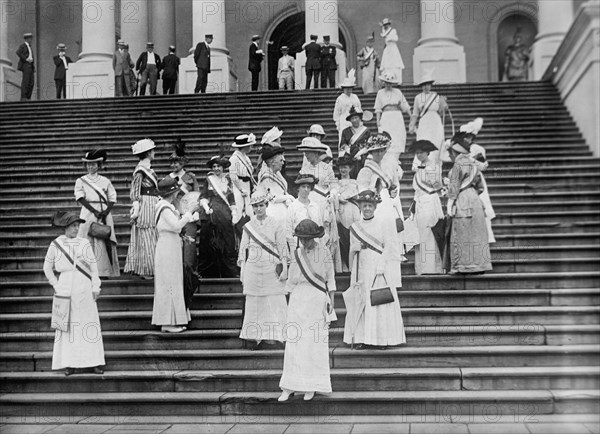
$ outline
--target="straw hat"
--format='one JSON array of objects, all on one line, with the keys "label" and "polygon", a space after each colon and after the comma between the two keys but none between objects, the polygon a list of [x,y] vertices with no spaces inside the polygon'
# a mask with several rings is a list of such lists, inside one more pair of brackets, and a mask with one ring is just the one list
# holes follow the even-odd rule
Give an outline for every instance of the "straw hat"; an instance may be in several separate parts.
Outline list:
[{"label": "straw hat", "polygon": [[234,142],[231,146],[235,148],[240,148],[254,145],[256,142],[256,138],[254,134],[250,133],[251,134],[244,134],[236,136]]},{"label": "straw hat", "polygon": [[141,140],[140,140],[133,145],[132,147],[132,151],[133,155],[137,155],[145,152],[155,148],[155,143],[150,139],[146,138]]},{"label": "straw hat", "polygon": [[328,149],[326,145],[325,145],[319,140],[315,138],[311,137],[306,137],[302,140],[301,144],[297,146],[297,150],[303,152],[321,152],[325,153]]},{"label": "straw hat", "polygon": [[283,131],[279,130],[278,127],[275,126],[263,134],[261,141],[261,144],[276,144],[277,147],[279,144],[275,142],[278,139],[282,136],[283,132]]}]

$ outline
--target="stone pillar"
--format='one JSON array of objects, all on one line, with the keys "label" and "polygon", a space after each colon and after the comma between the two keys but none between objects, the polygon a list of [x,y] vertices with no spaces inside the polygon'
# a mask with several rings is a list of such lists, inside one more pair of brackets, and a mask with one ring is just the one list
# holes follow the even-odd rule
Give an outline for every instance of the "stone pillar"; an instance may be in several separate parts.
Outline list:
[{"label": "stone pillar", "polygon": [[11,101],[20,101],[20,75],[12,65],[8,51],[8,0],[0,0],[0,86],[0,102]]},{"label": "stone pillar", "polygon": [[152,0],[151,17],[152,26],[150,39],[154,44],[155,50],[162,58],[168,54],[168,47],[171,45],[176,45],[175,1],[171,0]]},{"label": "stone pillar", "polygon": [[413,79],[415,83],[419,82],[423,73],[428,70],[434,69],[433,75],[436,81],[442,83],[466,83],[466,58],[464,50],[455,35],[456,6],[453,0],[421,0],[421,36],[413,56]]},{"label": "stone pillar", "polygon": [[225,0],[192,0],[193,45],[189,51],[190,55],[181,59],[179,82],[179,93],[193,93],[197,77],[197,70],[194,60],[194,51],[197,44],[205,40],[205,34],[212,34],[214,39],[210,47],[211,51],[211,71],[208,77],[207,93],[238,91],[238,82],[234,64],[230,56],[226,44]]},{"label": "stone pillar", "polygon": [[67,71],[67,98],[91,98],[110,97],[114,96],[114,72],[112,66],[112,58],[115,48],[115,0],[100,1],[94,0],[82,0],[82,51],[77,62],[72,64]]},{"label": "stone pillar", "polygon": [[[336,87],[346,76],[346,56],[343,48],[339,42],[338,0],[305,0],[305,42],[310,42],[310,35],[314,34],[319,36],[317,42],[322,43],[324,35],[330,35],[330,44],[336,47],[336,59],[338,66],[336,77]],[[305,71],[306,56],[304,51],[296,54],[295,79],[296,88],[304,89],[306,76]]]},{"label": "stone pillar", "polygon": [[538,33],[532,48],[530,75],[530,80],[540,80],[558,49],[565,35],[569,29],[573,21],[573,4],[572,0],[538,0]]},{"label": "stone pillar", "polygon": [[129,52],[134,63],[135,63],[140,54],[146,50],[146,44],[151,38],[148,37],[148,0],[121,0],[121,39],[129,45]]}]

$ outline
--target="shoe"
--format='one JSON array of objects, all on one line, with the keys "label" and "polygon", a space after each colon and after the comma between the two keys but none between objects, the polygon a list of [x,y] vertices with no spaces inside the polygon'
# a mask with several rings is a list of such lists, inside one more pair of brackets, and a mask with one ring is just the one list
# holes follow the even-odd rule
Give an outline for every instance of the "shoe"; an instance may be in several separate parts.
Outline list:
[{"label": "shoe", "polygon": [[178,333],[182,332],[186,329],[185,328],[176,326],[162,326],[161,328],[161,332]]},{"label": "shoe", "polygon": [[283,390],[282,393],[278,399],[279,402],[284,402],[288,400],[290,396],[294,393],[293,391]]},{"label": "shoe", "polygon": [[354,345],[352,349],[355,350],[365,350],[366,348],[364,344],[357,344],[355,345]]},{"label": "shoe", "polygon": [[304,401],[309,401],[313,399],[315,395],[315,392],[308,392],[304,394]]},{"label": "shoe", "polygon": [[104,370],[101,366],[97,366],[93,368],[93,373],[96,374],[100,375],[104,374]]},{"label": "shoe", "polygon": [[74,374],[75,373],[75,369],[73,368],[66,368],[64,374],[66,375],[64,376],[69,376]]}]

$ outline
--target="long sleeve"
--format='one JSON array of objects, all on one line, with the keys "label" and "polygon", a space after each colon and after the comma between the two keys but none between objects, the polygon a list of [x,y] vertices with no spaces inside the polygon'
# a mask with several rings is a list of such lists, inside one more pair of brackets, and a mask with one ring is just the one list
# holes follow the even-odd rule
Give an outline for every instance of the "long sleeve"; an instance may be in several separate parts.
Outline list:
[{"label": "long sleeve", "polygon": [[411,110],[410,106],[404,95],[403,95],[401,91],[399,91],[400,93],[400,102],[399,104],[401,111],[405,112],[410,114],[410,110]]},{"label": "long sleeve", "polygon": [[422,106],[422,95],[424,94],[419,94],[415,97],[414,101],[413,110],[410,122],[410,124],[409,128],[416,128],[421,111],[423,107]]},{"label": "long sleeve", "polygon": [[325,267],[325,277],[327,284],[327,288],[329,292],[335,292],[337,288],[336,287],[335,275],[334,270],[334,265],[333,267],[334,262],[332,258],[331,253],[329,249],[323,245],[320,250],[323,252],[323,262],[322,262]]},{"label": "long sleeve", "polygon": [[54,264],[57,258],[56,253],[56,248],[53,243],[49,247],[44,260],[43,269],[45,275],[50,285],[54,287],[58,282],[58,280],[54,272]]},{"label": "long sleeve", "polygon": [[240,242],[239,249],[237,264],[239,267],[243,267],[244,262],[245,263],[247,251],[246,253],[247,248],[248,250],[249,244],[249,237],[245,230],[243,231],[242,232],[242,237]]},{"label": "long sleeve", "polygon": [[383,93],[381,89],[377,94],[375,99],[374,108],[376,113],[382,113],[384,105],[385,105],[383,99]]},{"label": "long sleeve", "polygon": [[294,233],[295,211],[294,203],[288,207],[287,212],[284,231],[286,240],[289,245],[290,250],[294,250],[296,247],[294,238],[293,233]]},{"label": "long sleeve", "polygon": [[132,182],[130,190],[130,198],[132,202],[136,202],[140,200],[141,194],[140,195],[143,177],[142,173],[138,172],[134,175]]},{"label": "long sleeve", "polygon": [[109,202],[117,203],[117,193],[114,187],[110,181],[108,181],[107,188],[107,197]]},{"label": "long sleeve", "polygon": [[77,178],[74,189],[75,200],[77,201],[78,200],[86,197],[85,190],[81,178]]},{"label": "long sleeve", "polygon": [[333,119],[336,124],[336,126],[339,122],[342,112],[343,108],[342,105],[340,98],[344,95],[340,95],[336,100],[333,112]]},{"label": "long sleeve", "polygon": [[179,219],[175,214],[175,213],[169,210],[166,210],[162,212],[159,223],[163,220],[166,224],[164,227],[165,229],[176,233],[180,232],[187,223],[191,220],[185,215]]},{"label": "long sleeve", "polygon": [[86,261],[89,265],[91,273],[92,292],[96,293],[100,293],[101,283],[98,270],[97,263],[93,250],[88,240],[79,238],[83,241],[82,249],[86,256]]}]

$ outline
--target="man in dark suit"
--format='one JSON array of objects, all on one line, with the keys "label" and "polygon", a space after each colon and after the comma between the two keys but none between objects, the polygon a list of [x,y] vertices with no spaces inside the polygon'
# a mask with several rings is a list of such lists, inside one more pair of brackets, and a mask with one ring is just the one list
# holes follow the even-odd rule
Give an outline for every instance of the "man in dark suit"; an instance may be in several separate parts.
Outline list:
[{"label": "man in dark suit", "polygon": [[252,38],[252,42],[249,48],[249,53],[248,70],[251,72],[252,78],[251,90],[254,91],[258,90],[259,82],[259,74],[261,70],[261,63],[264,57],[264,52],[259,47],[260,36],[255,34]]},{"label": "man in dark suit", "polygon": [[328,87],[327,82],[329,81],[329,88],[335,88],[335,76],[337,68],[336,57],[336,48],[330,45],[330,36],[327,35],[323,37],[324,44],[321,48],[320,58],[321,60],[321,87],[324,88]]},{"label": "man in dark suit", "polygon": [[145,95],[146,86],[148,81],[150,81],[150,95],[156,95],[157,83],[162,66],[160,57],[155,53],[153,51],[155,45],[151,42],[146,43],[147,50],[140,55],[136,63],[136,70],[138,70],[141,75],[141,79],[140,94],[141,96]]},{"label": "man in dark suit", "polygon": [[304,48],[306,55],[306,62],[305,66],[306,74],[306,84],[305,89],[310,89],[310,86],[313,75],[314,75],[314,87],[315,89],[319,88],[319,78],[321,67],[320,57],[321,55],[321,46],[316,42],[318,37],[317,35],[310,35],[311,43],[305,44]]},{"label": "man in dark suit", "polygon": [[194,59],[198,73],[197,80],[194,92],[197,93],[205,93],[208,81],[208,74],[211,72],[210,69],[211,64],[210,59],[210,45],[213,40],[213,34],[205,34],[205,41],[197,43],[194,53]]},{"label": "man in dark suit", "polygon": [[131,87],[132,79],[132,75],[135,77],[131,70],[135,67],[128,50],[127,45],[123,40],[118,40],[118,49],[113,54],[113,68],[115,76],[115,95],[116,97],[132,95]]},{"label": "man in dark suit", "polygon": [[176,47],[172,45],[169,48],[169,54],[163,58],[162,62],[163,70],[163,94],[174,94],[175,92],[176,83],[178,78],[178,70],[180,63],[180,58],[177,56],[175,54]]},{"label": "man in dark suit", "polygon": [[17,70],[22,71],[21,94],[21,100],[30,100],[34,86],[34,71],[35,71],[33,55],[31,44],[33,37],[32,33],[24,33],[24,41],[18,48],[16,52],[19,59]]},{"label": "man in dark suit", "polygon": [[61,94],[63,99],[66,99],[66,88],[65,84],[66,80],[66,70],[68,70],[68,65],[73,62],[70,57],[66,56],[66,45],[63,43],[59,43],[57,47],[59,54],[53,57],[53,60],[56,67],[55,70],[54,79],[56,86],[56,91],[57,99],[61,99]]}]

